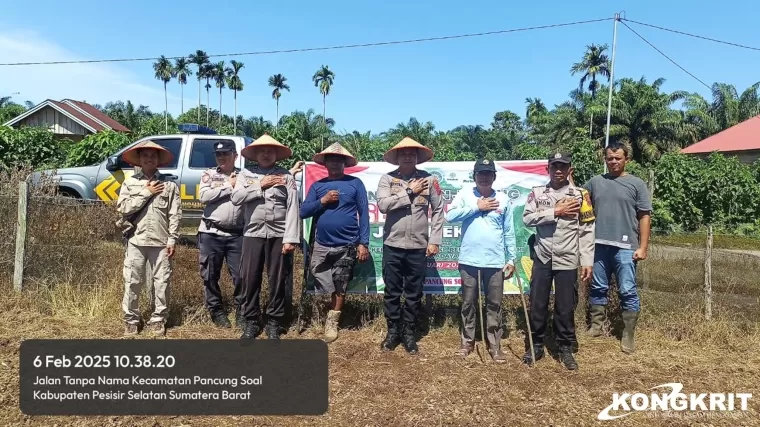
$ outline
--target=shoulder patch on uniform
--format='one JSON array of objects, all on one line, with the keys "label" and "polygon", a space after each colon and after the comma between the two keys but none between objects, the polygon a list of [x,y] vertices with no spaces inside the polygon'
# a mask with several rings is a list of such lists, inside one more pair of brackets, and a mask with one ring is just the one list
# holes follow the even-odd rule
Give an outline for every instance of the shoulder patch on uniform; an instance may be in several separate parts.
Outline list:
[{"label": "shoulder patch on uniform", "polygon": [[433,187],[438,195],[442,195],[442,191],[439,183],[437,179],[435,178],[433,178]]},{"label": "shoulder patch on uniform", "polygon": [[210,177],[207,173],[204,173],[202,176],[201,180],[203,183],[207,183],[209,181]]},{"label": "shoulder patch on uniform", "polygon": [[527,201],[529,203],[534,201],[535,199],[535,195],[534,191],[531,191],[528,196]]}]

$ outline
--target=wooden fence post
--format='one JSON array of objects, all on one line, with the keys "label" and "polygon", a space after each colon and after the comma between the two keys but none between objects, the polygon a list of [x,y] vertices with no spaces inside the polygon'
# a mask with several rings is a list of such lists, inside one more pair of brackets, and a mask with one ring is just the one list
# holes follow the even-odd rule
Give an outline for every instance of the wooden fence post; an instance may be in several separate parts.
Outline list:
[{"label": "wooden fence post", "polygon": [[704,282],[705,286],[704,290],[705,294],[705,316],[707,320],[710,320],[712,316],[712,259],[713,233],[712,225],[708,225],[707,238],[705,256],[705,277]]},{"label": "wooden fence post", "polygon": [[24,182],[19,183],[18,202],[18,215],[16,237],[15,259],[13,284],[16,291],[21,291],[23,287],[24,264],[26,244],[27,230],[28,197],[29,195],[28,185],[25,180]]}]

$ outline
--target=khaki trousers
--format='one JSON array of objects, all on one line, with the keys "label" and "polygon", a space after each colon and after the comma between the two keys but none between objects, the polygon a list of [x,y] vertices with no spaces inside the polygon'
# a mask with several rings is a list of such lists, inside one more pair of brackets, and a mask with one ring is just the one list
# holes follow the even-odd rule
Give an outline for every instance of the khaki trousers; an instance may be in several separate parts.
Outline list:
[{"label": "khaki trousers", "polygon": [[148,272],[152,279],[155,309],[148,323],[165,322],[168,316],[168,303],[172,270],[172,264],[167,255],[166,247],[153,247],[137,246],[128,242],[123,270],[124,292],[122,307],[125,323],[138,324],[141,318],[139,308],[139,298],[144,283],[148,282]]}]

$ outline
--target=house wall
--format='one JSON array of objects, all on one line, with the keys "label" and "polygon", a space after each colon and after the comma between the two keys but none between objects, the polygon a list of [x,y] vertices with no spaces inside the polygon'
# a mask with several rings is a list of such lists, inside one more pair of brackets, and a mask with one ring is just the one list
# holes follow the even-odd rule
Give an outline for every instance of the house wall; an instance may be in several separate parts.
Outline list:
[{"label": "house wall", "polygon": [[56,134],[65,135],[80,135],[85,136],[92,133],[70,118],[51,107],[46,107],[21,121],[18,125],[22,126],[37,127],[44,127]]}]

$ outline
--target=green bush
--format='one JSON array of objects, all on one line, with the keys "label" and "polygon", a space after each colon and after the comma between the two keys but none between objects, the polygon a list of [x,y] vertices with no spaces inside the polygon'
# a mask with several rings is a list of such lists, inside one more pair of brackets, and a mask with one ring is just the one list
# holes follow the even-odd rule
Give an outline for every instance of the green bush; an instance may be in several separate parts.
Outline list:
[{"label": "green bush", "polygon": [[98,133],[89,135],[77,143],[72,146],[68,153],[66,161],[67,167],[75,167],[93,165],[101,162],[118,150],[129,144],[132,140],[127,134],[107,130]]},{"label": "green bush", "polygon": [[37,169],[57,168],[64,165],[67,152],[72,144],[72,140],[55,138],[53,133],[42,127],[24,127],[17,129],[6,126],[0,126],[0,168],[4,170],[19,169],[30,167]]}]

